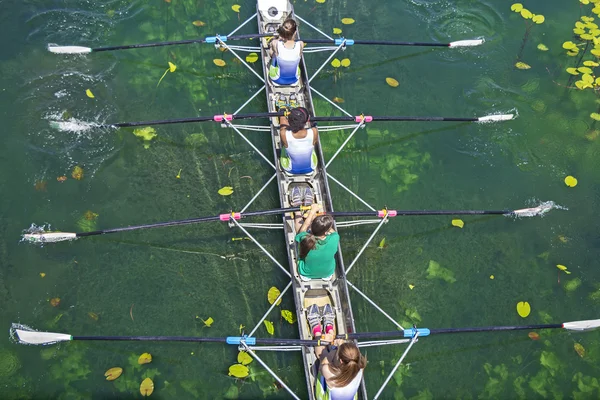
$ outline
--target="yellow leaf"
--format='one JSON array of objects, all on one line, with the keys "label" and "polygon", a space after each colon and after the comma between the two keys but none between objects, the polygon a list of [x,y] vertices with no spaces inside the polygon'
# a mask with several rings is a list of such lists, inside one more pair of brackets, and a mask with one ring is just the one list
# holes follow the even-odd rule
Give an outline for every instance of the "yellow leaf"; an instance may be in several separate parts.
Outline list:
[{"label": "yellow leaf", "polygon": [[354,23],[355,21],[354,19],[350,18],[344,18],[341,20],[342,24],[349,25]]},{"label": "yellow leaf", "polygon": [[[275,287],[271,287],[268,292],[268,300],[269,304],[273,304],[275,301],[280,295],[280,290]],[[277,303],[276,305],[279,305],[281,302],[281,298]]]},{"label": "yellow leaf", "polygon": [[99,315],[97,313],[93,312],[88,312],[88,315],[92,320],[97,321],[99,320]]},{"label": "yellow leaf", "polygon": [[240,11],[241,6],[236,4],[235,5],[231,5],[233,6],[231,7],[234,12],[239,13]]},{"label": "yellow leaf", "polygon": [[[590,73],[592,72],[584,72],[583,76],[582,77],[582,81],[587,84],[590,84],[594,82],[594,80],[591,74]],[[579,70],[583,69],[581,68],[587,68],[589,71],[589,68],[585,67],[581,67]]]},{"label": "yellow leaf", "polygon": [[577,45],[571,41],[567,41],[563,43],[562,47],[567,50],[571,50],[577,48]]},{"label": "yellow leaf", "polygon": [[145,378],[142,382],[140,386],[140,393],[144,396],[149,396],[153,393],[154,389],[154,385],[153,381],[149,378]]},{"label": "yellow leaf", "polygon": [[86,95],[90,98],[95,98],[95,97],[91,90],[90,89],[86,89]]},{"label": "yellow leaf", "polygon": [[104,376],[106,377],[106,380],[111,381],[116,380],[122,374],[123,370],[122,368],[118,367],[113,367],[115,368],[111,368],[105,372]]},{"label": "yellow leaf", "polygon": [[490,279],[493,280],[495,279],[494,275],[490,275]]},{"label": "yellow leaf", "polygon": [[385,79],[387,84],[392,87],[394,87],[394,88],[399,86],[399,82],[395,79],[390,77],[388,77]]},{"label": "yellow leaf", "polygon": [[532,21],[536,23],[537,24],[541,24],[545,21],[545,17],[542,15],[536,15],[532,17]]},{"label": "yellow leaf", "polygon": [[207,318],[206,320],[202,320],[206,327],[211,327],[211,326],[214,322],[213,318],[211,317]]},{"label": "yellow leaf", "polygon": [[238,354],[237,359],[238,363],[243,364],[241,365],[246,365],[250,364],[253,360],[253,359],[248,353],[244,351],[240,351]]},{"label": "yellow leaf", "polygon": [[587,5],[588,3],[589,5],[589,0],[579,0],[581,4]]},{"label": "yellow leaf", "polygon": [[176,65],[170,62],[168,62],[169,67],[169,71],[172,73],[176,71],[177,67]]},{"label": "yellow leaf", "polygon": [[274,327],[272,322],[267,320],[265,320],[263,321],[268,333],[272,335],[274,334]]},{"label": "yellow leaf", "polygon": [[581,39],[586,40],[592,40],[594,38],[593,35],[589,34],[581,34],[580,37]]},{"label": "yellow leaf", "polygon": [[415,285],[410,284],[408,285],[410,290],[413,290],[415,287]]},{"label": "yellow leaf", "polygon": [[193,25],[198,27],[202,27],[206,25],[203,21],[197,20],[192,22]]},{"label": "yellow leaf", "polygon": [[77,180],[79,180],[83,179],[84,176],[84,172],[83,168],[79,166],[75,166],[72,171],[72,177]]},{"label": "yellow leaf", "polygon": [[379,249],[383,249],[385,246],[385,241],[386,243],[385,236],[380,242],[378,246]]},{"label": "yellow leaf", "polygon": [[249,374],[249,369],[245,365],[239,364],[234,364],[229,367],[229,376],[233,376],[236,378],[243,378],[248,376]]},{"label": "yellow leaf", "polygon": [[246,59],[246,62],[251,63],[253,63],[257,61],[258,59],[259,58],[257,53],[251,53],[247,55],[245,59]]},{"label": "yellow leaf", "polygon": [[[566,54],[569,56],[573,57],[578,55],[579,51],[578,49],[573,49],[575,50],[568,51]],[[594,54],[594,50],[591,50],[592,54]]]},{"label": "yellow leaf", "polygon": [[452,222],[452,226],[459,227],[459,228],[463,228],[464,226],[464,222],[460,219],[453,219]]},{"label": "yellow leaf", "polygon": [[226,62],[224,60],[220,59],[213,59],[213,63],[218,66],[220,67],[224,67],[226,64]]},{"label": "yellow leaf", "polygon": [[46,275],[46,273],[42,272],[39,274],[41,278],[44,278]]},{"label": "yellow leaf", "polygon": [[523,9],[523,5],[520,3],[516,3],[511,5],[511,11],[518,12],[519,12]]},{"label": "yellow leaf", "polygon": [[585,356],[585,348],[579,343],[575,343],[574,346],[574,348],[578,355],[582,358]]},{"label": "yellow leaf", "polygon": [[296,322],[296,318],[294,314],[289,310],[281,310],[281,314],[284,319],[291,324],[295,323]]},{"label": "yellow leaf", "polygon": [[341,65],[341,63],[339,59],[335,58],[331,63],[332,67],[337,68],[339,68]]},{"label": "yellow leaf", "polygon": [[595,49],[597,48],[590,50],[591,54],[592,54],[598,57],[600,57],[600,49]]},{"label": "yellow leaf", "polygon": [[325,3],[326,0],[316,0],[317,3]]},{"label": "yellow leaf", "polygon": [[574,187],[576,186],[578,182],[576,178],[572,176],[567,176],[564,180],[565,184],[569,187]]},{"label": "yellow leaf", "polygon": [[599,15],[600,13],[600,7],[597,6],[595,7],[591,10],[594,14]]},{"label": "yellow leaf", "polygon": [[531,66],[523,62],[517,62],[515,65],[516,68],[523,70],[530,69],[531,67]]},{"label": "yellow leaf", "polygon": [[574,28],[573,31],[575,34],[580,35],[585,33],[585,30],[581,28]]},{"label": "yellow leaf", "polygon": [[525,318],[530,314],[531,310],[530,304],[527,302],[519,302],[517,305],[517,311],[519,315],[523,318]]},{"label": "yellow leaf", "polygon": [[590,22],[587,22],[585,25],[586,28],[591,30],[599,28],[598,27],[598,25],[594,23]]},{"label": "yellow leaf", "polygon": [[530,11],[526,9],[522,9],[520,13],[523,18],[526,19],[530,19],[534,16],[533,15]]},{"label": "yellow leaf", "polygon": [[349,67],[351,63],[350,59],[346,58],[345,58],[341,60],[341,66],[344,67]]},{"label": "yellow leaf", "polygon": [[226,186],[218,190],[218,194],[222,196],[227,196],[231,195],[234,191],[232,187],[228,186]]},{"label": "yellow leaf", "polygon": [[333,28],[333,34],[337,34],[338,35],[342,33],[342,29],[338,28]]},{"label": "yellow leaf", "polygon": [[586,86],[584,82],[582,81],[576,81],[575,83],[576,87],[582,90],[585,89]]},{"label": "yellow leaf", "polygon": [[587,22],[591,22],[595,19],[593,17],[583,16],[581,18],[582,21]]},{"label": "yellow leaf", "polygon": [[591,74],[594,72],[588,67],[580,67],[576,70],[584,74]]},{"label": "yellow leaf", "polygon": [[596,113],[592,113],[591,115],[590,113],[590,117],[595,120],[598,121],[600,121],[600,114]]},{"label": "yellow leaf", "polygon": [[344,103],[344,99],[340,97],[334,97],[332,100],[333,102],[338,103]]},{"label": "yellow leaf", "polygon": [[567,72],[572,75],[579,75],[579,71],[578,73],[577,68],[571,67],[573,68],[567,68],[566,71]]},{"label": "yellow leaf", "polygon": [[240,324],[239,328],[239,332],[241,336],[242,335],[243,329],[246,327],[242,324]]},{"label": "yellow leaf", "polygon": [[138,359],[138,364],[140,364],[140,365],[149,363],[152,361],[152,357],[150,353],[143,353]]},{"label": "yellow leaf", "polygon": [[538,43],[537,49],[539,49],[541,51],[547,51],[549,50],[547,46],[541,43],[539,45]]}]

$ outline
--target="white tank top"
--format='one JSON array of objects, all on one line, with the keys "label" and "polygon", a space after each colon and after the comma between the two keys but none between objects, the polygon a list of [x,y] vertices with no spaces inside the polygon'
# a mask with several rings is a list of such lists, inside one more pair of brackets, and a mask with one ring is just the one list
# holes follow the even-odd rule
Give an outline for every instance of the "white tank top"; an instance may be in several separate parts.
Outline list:
[{"label": "white tank top", "polygon": [[279,40],[277,43],[277,60],[280,70],[280,77],[286,80],[293,81],[289,83],[297,82],[298,76],[297,72],[301,56],[300,55],[302,47],[300,43],[296,41],[293,48],[289,49],[285,47],[283,41]]},{"label": "white tank top", "polygon": [[361,382],[363,374],[363,369],[360,369],[358,373],[354,379],[350,383],[344,387],[334,387],[328,386],[329,395],[330,400],[353,400],[357,392]]},{"label": "white tank top", "polygon": [[308,128],[305,138],[295,138],[291,130],[286,130],[286,137],[288,145],[286,149],[292,163],[292,170],[289,172],[296,174],[305,174],[313,171],[311,161],[312,153],[314,148],[313,144],[314,138],[314,132],[312,128]]}]

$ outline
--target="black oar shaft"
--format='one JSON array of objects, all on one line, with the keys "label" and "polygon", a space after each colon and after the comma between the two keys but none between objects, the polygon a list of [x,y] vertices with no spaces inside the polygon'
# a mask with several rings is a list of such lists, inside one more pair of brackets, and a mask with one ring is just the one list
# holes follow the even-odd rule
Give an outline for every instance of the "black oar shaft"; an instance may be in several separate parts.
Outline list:
[{"label": "black oar shaft", "polygon": [[[445,117],[426,116],[422,117],[408,116],[372,116],[372,121],[435,121],[458,122],[475,122],[480,120],[477,118]],[[344,116],[331,116],[327,117],[311,117],[311,121],[356,121],[356,117]]]},{"label": "black oar shaft", "polygon": [[[387,45],[408,46],[431,47],[449,47],[451,43],[442,43],[420,42],[393,41],[366,40],[353,40],[350,39],[352,44],[363,45]],[[310,44],[337,44],[335,39],[302,39],[303,42]],[[339,39],[337,41],[339,44]]]},{"label": "black oar shaft", "polygon": [[[221,337],[195,337],[173,336],[72,336],[72,340],[83,341],[156,341],[179,342],[224,343],[228,343],[231,338]],[[279,338],[245,338],[249,343],[267,345],[298,346],[314,346],[320,344],[328,344],[328,342],[322,342],[320,343],[316,340],[285,339]],[[232,338],[236,340],[241,338]]]},{"label": "black oar shaft", "polygon": [[541,324],[539,325],[511,326],[500,326],[478,327],[452,328],[434,329],[430,329],[430,334],[462,333],[477,332],[505,331],[516,330],[526,330],[549,329],[561,328],[564,326],[561,324]]},{"label": "black oar shaft", "polygon": [[[205,122],[214,120],[215,116],[202,116],[198,117],[175,119],[130,122],[106,124],[104,126],[121,127],[148,126],[152,125],[156,125],[177,124],[182,123]],[[250,113],[248,114],[242,114],[232,115],[233,119],[247,119],[260,118],[275,117],[281,115],[280,113]]]},{"label": "black oar shaft", "polygon": [[[394,212],[398,216],[407,216],[430,215],[505,215],[512,214],[513,210],[389,210]],[[327,214],[337,217],[356,217],[379,216],[380,212],[378,211],[360,211],[356,212],[332,212]]]},{"label": "black oar shaft", "polygon": [[111,51],[115,50],[132,49],[144,48],[165,46],[174,45],[190,44],[197,43],[204,43],[206,39],[189,39],[191,40],[172,41],[158,42],[154,43],[138,44],[115,46],[100,47],[91,49],[94,52]]}]

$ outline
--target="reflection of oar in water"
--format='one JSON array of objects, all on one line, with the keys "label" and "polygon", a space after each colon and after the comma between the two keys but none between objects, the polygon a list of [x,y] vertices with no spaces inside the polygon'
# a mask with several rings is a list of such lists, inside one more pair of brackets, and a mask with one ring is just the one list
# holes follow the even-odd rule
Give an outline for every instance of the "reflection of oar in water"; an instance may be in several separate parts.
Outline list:
[{"label": "reflection of oar in water", "polygon": [[[45,345],[68,341],[153,341],[176,342],[213,342],[237,345],[243,342],[251,346],[261,344],[267,345],[296,346],[315,346],[328,344],[328,342],[319,340],[308,340],[273,338],[257,338],[244,336],[232,337],[193,337],[171,336],[74,336],[69,334],[35,331],[14,323],[10,333],[19,343],[33,345]],[[500,326],[438,329],[412,328],[398,331],[382,332],[366,332],[343,335],[338,335],[338,338],[347,339],[369,339],[396,337],[413,337],[418,333],[420,337],[438,334],[506,331],[521,330],[562,329],[573,331],[586,331],[595,329],[600,327],[600,319],[569,322],[558,324],[526,325],[522,326]]]},{"label": "reflection of oar in water", "polygon": [[[238,220],[247,217],[280,214],[297,211],[310,207],[296,207],[298,208],[276,209],[272,210],[237,213],[233,212],[212,216],[195,218],[116,228],[86,232],[75,233],[65,232],[36,232],[24,234],[23,239],[30,242],[37,243],[45,243],[72,240],[82,237],[101,235],[136,230],[161,227],[193,224],[197,223],[221,221],[226,222],[231,218]],[[498,210],[494,211],[478,210],[391,210],[387,209],[375,211],[343,212],[333,212],[328,214],[338,217],[364,217],[373,216],[381,218],[388,217],[418,215],[471,215],[492,214],[510,216],[530,217],[544,214],[554,208],[555,204],[550,201],[542,203],[539,207],[516,210]]]},{"label": "reflection of oar in water", "polygon": [[[97,52],[145,48],[175,45],[194,44],[201,44],[205,43],[212,44],[229,41],[274,36],[270,34],[247,34],[249,35],[221,36],[209,36],[203,39],[194,39],[175,41],[170,41],[140,44],[112,46],[93,48],[81,46],[65,46],[49,45],[48,50],[53,53],[62,54],[85,54]],[[303,39],[304,43],[342,45],[342,43],[347,46],[363,44],[368,45],[391,45],[406,46],[429,47],[449,47],[449,48],[478,46],[484,43],[484,39],[464,40],[447,43],[389,41],[363,40],[357,40],[345,38],[337,38],[335,39]]]},{"label": "reflection of oar in water", "polygon": [[[284,115],[282,111],[281,113],[262,113],[240,114],[227,114],[186,118],[158,120],[127,122],[122,122],[102,124],[90,123],[75,120],[55,121],[51,121],[50,124],[53,128],[66,131],[73,130],[74,123],[78,130],[90,129],[96,127],[130,127],[141,126],[162,125],[186,123],[205,122],[211,121],[218,122],[230,121],[240,119],[270,118]],[[360,123],[366,123],[374,121],[405,121],[412,122],[423,121],[446,122],[482,122],[482,123],[507,121],[515,118],[515,114],[493,114],[480,117],[450,117],[428,116],[367,116],[363,115],[355,116],[345,116],[311,117],[311,121],[336,121],[334,122],[346,121]]]}]

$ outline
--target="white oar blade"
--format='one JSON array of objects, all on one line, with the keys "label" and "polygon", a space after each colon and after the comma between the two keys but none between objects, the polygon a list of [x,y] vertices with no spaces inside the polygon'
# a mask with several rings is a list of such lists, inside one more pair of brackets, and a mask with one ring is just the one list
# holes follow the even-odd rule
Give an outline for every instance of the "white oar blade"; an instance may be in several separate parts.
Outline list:
[{"label": "white oar blade", "polygon": [[17,336],[19,343],[25,344],[38,345],[44,345],[51,344],[59,342],[68,341],[72,340],[72,336],[67,334],[47,332],[27,331],[28,330],[14,329]]},{"label": "white oar blade", "polygon": [[498,122],[511,120],[515,118],[515,114],[500,114],[496,115],[490,115],[478,118],[478,122]]},{"label": "white oar blade", "polygon": [[57,242],[64,241],[73,240],[77,239],[76,233],[60,232],[46,232],[44,233],[32,233],[23,235],[23,240],[28,242],[35,243],[40,243]]},{"label": "white oar blade", "polygon": [[87,54],[92,52],[92,49],[88,47],[76,46],[57,46],[49,45],[48,48],[49,51],[56,54]]},{"label": "white oar blade", "polygon": [[600,328],[600,318],[595,320],[589,320],[579,321],[567,322],[563,324],[563,328],[565,329],[579,331],[585,331]]},{"label": "white oar blade", "polygon": [[484,43],[486,41],[483,39],[477,39],[473,40],[466,40],[451,42],[448,46],[452,48],[459,47],[471,47],[478,46]]}]

